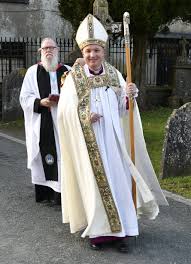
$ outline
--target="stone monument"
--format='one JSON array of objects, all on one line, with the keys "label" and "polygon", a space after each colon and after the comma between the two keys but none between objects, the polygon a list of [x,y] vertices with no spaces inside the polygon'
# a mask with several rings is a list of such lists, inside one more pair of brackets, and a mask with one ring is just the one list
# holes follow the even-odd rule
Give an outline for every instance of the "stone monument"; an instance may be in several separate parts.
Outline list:
[{"label": "stone monument", "polygon": [[23,112],[20,105],[19,100],[20,91],[22,84],[26,71],[26,69],[22,68],[21,69],[17,69],[13,71],[3,79],[2,88],[2,121],[13,121],[19,119],[23,117]]},{"label": "stone monument", "polygon": [[108,4],[107,0],[95,0],[93,4],[93,14],[96,18],[100,20],[100,21],[103,25],[109,34],[116,34],[121,32],[122,30],[122,23],[120,22],[114,22],[112,18],[109,14]]},{"label": "stone monument", "polygon": [[182,176],[191,175],[191,103],[186,103],[178,109],[174,110],[169,119],[167,123],[166,129],[166,133],[164,143],[162,157],[162,170],[161,177],[164,178],[172,176]]},{"label": "stone monument", "polygon": [[188,41],[184,38],[182,38],[179,43],[181,48],[181,53],[179,57],[177,57],[176,65],[173,68],[173,88],[172,95],[169,99],[169,104],[174,107],[178,107],[184,104],[184,103],[191,102],[191,63],[188,57],[187,47],[188,43]]}]

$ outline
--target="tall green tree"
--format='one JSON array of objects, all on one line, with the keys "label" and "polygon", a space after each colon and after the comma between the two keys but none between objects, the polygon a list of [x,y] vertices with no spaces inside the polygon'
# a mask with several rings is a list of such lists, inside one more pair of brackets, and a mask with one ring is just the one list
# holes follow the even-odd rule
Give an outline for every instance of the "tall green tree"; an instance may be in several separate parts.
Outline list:
[{"label": "tall green tree", "polygon": [[67,20],[70,21],[75,31],[77,29],[80,23],[88,13],[92,13],[93,11],[93,4],[94,0],[58,0],[58,6],[62,17]]},{"label": "tall green tree", "polygon": [[[131,35],[133,38],[133,56],[132,65],[133,79],[136,83],[140,90],[141,94],[139,101],[142,108],[145,108],[145,97],[144,82],[145,72],[146,58],[145,58],[147,42],[150,38],[152,38],[159,28],[159,26],[164,25],[169,22],[178,17],[184,20],[191,21],[191,0],[120,0],[108,0],[109,8],[109,13],[114,20],[115,21],[122,22],[124,12],[127,11],[130,13],[130,21],[131,19],[130,28]],[[63,17],[71,22],[75,29],[77,28],[80,22],[88,13],[92,13],[94,0],[59,0],[59,8],[61,13]]]}]

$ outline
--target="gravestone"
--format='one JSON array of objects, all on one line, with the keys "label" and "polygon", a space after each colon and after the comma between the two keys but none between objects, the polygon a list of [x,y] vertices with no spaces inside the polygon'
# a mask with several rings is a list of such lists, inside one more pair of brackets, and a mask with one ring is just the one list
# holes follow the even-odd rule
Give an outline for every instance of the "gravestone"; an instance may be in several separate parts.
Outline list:
[{"label": "gravestone", "polygon": [[178,109],[174,110],[167,122],[165,139],[164,142],[162,157],[162,170],[161,177],[164,178],[174,176],[182,176],[191,175],[191,103],[187,103]]},{"label": "gravestone", "polygon": [[109,14],[109,11],[108,4],[107,0],[95,0],[93,4],[93,15],[102,23],[106,30],[109,34],[116,34],[121,33],[122,29],[122,23],[120,22],[114,22],[112,18]]},{"label": "gravestone", "polygon": [[100,21],[106,29],[107,31],[108,27],[107,29],[108,26],[110,30],[110,26],[113,21],[110,15],[109,14],[108,8],[108,4],[107,0],[95,0],[93,4],[93,14],[96,18],[100,20]]},{"label": "gravestone", "polygon": [[13,71],[3,79],[2,86],[2,121],[13,121],[19,119],[23,117],[23,112],[20,105],[19,98],[21,88],[22,84],[26,71],[26,69],[22,68]]},{"label": "gravestone", "polygon": [[188,56],[188,52],[187,46],[188,48],[188,42],[186,39],[182,38],[179,43],[181,48],[181,54],[177,58],[176,64],[173,68],[173,88],[172,95],[169,99],[169,104],[174,107],[178,107],[188,102],[191,102],[191,62]]}]

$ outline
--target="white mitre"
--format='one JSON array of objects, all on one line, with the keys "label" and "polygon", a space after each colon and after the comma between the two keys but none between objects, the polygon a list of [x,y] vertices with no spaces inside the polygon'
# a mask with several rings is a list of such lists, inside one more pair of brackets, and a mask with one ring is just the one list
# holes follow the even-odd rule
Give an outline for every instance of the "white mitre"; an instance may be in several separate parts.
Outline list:
[{"label": "white mitre", "polygon": [[82,50],[85,46],[93,44],[99,45],[103,47],[104,48],[106,44],[108,37],[108,35],[105,29],[98,19],[93,16],[94,15],[88,14],[85,18],[81,23],[77,31],[76,37],[76,41],[80,49]]}]

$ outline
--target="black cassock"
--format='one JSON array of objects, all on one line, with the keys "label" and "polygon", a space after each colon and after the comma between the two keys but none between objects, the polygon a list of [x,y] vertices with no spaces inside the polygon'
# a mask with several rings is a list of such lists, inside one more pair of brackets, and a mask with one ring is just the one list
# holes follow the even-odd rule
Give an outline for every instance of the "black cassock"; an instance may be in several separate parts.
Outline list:
[{"label": "black cassock", "polygon": [[[37,69],[37,80],[40,96],[40,98],[42,99],[37,98],[34,103],[34,112],[41,114],[40,136],[40,140],[39,144],[45,176],[46,180],[58,181],[58,176],[57,155],[56,146],[53,126],[53,122],[51,113],[50,109],[46,107],[40,106],[40,100],[48,97],[51,93],[50,76],[48,72],[44,68],[40,63]],[[35,189],[36,201],[40,202],[44,200],[53,201],[56,203],[60,204],[60,193],[56,192],[49,187],[40,185],[35,185]],[[57,78],[58,90],[60,94],[61,77],[65,71],[69,71],[63,64],[59,64],[56,72],[57,74]]]}]

